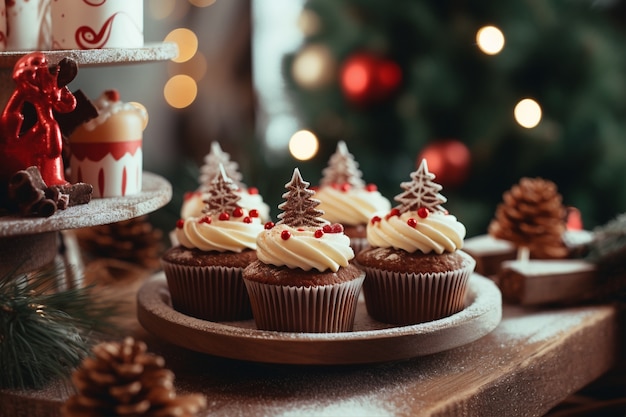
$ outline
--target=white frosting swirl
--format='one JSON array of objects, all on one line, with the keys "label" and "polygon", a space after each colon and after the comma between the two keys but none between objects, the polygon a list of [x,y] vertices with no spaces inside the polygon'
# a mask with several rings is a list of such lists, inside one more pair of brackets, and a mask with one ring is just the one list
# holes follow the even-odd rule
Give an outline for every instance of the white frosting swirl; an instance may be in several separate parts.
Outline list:
[{"label": "white frosting swirl", "polygon": [[324,218],[330,222],[353,226],[361,224],[366,224],[375,213],[383,211],[388,211],[392,204],[379,192],[374,190],[370,191],[364,188],[351,188],[346,191],[330,186],[322,186],[316,191],[315,198],[321,201],[318,208],[324,212]]},{"label": "white frosting swirl", "polygon": [[[203,251],[216,251],[223,252],[227,251],[239,253],[246,249],[256,250],[256,240],[257,236],[264,228],[259,217],[250,217],[245,209],[242,217],[234,217],[231,215],[229,220],[219,220],[219,216],[212,216],[210,222],[201,221],[202,217],[192,217],[182,220],[182,228],[180,224],[175,230],[175,234],[179,244],[189,249],[196,248]],[[244,220],[249,219],[249,224]]]},{"label": "white frosting swirl", "polygon": [[[286,266],[293,269],[298,268],[308,271],[314,268],[321,272],[329,269],[335,272],[341,267],[349,266],[349,261],[354,257],[354,253],[350,246],[350,239],[343,233],[324,233],[321,237],[316,237],[315,233],[318,229],[309,227],[297,229],[283,224],[278,224],[271,229],[262,231],[257,238],[257,257],[262,263],[278,266]],[[287,239],[283,238],[283,232],[290,234]]]},{"label": "white frosting swirl", "polygon": [[[256,209],[262,222],[266,222],[270,220],[270,208],[263,200],[262,196],[257,193],[250,194],[247,189],[239,189],[234,192],[241,198],[237,203],[237,205],[248,211]],[[182,219],[186,219],[192,217],[202,217],[205,205],[204,201],[208,196],[208,195],[199,191],[196,191],[186,196],[182,204],[180,214]]]},{"label": "white frosting swirl", "polygon": [[426,218],[421,218],[414,210],[397,215],[371,219],[367,227],[367,238],[370,245],[376,247],[402,249],[411,253],[418,250],[424,253],[434,252],[441,255],[444,251],[453,252],[463,247],[463,240],[466,234],[466,227],[457,220],[455,216],[439,212],[429,213]]},{"label": "white frosting swirl", "polygon": [[118,99],[111,99],[108,94],[105,92],[93,102],[98,112],[97,116],[83,124],[84,128],[89,131],[92,131],[105,122],[112,116],[117,113],[124,111],[136,114],[141,119],[144,127],[148,120],[148,115],[146,109],[138,103],[126,102],[121,101]]}]

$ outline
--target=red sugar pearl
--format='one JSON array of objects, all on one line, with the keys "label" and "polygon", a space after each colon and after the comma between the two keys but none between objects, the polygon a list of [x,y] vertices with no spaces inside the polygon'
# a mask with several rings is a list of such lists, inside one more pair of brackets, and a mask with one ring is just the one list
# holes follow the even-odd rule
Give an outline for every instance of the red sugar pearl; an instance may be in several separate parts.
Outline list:
[{"label": "red sugar pearl", "polygon": [[347,192],[351,189],[351,185],[349,183],[348,183],[341,184],[341,188],[340,186],[341,191],[346,192]]},{"label": "red sugar pearl", "polygon": [[291,237],[291,233],[287,230],[283,230],[281,233],[281,237],[283,240],[287,240]]},{"label": "red sugar pearl", "polygon": [[204,223],[211,224],[212,220],[211,217],[207,216],[203,216],[199,221],[199,223]]},{"label": "red sugar pearl", "polygon": [[232,215],[236,218],[242,217],[244,213],[243,209],[240,207],[236,207],[233,211]]},{"label": "red sugar pearl", "polygon": [[395,208],[392,208],[389,213],[386,216],[387,221],[390,218],[394,216],[399,216],[400,212],[399,209]]},{"label": "red sugar pearl", "polygon": [[258,210],[254,209],[253,209],[249,211],[249,216],[253,218],[255,218],[259,217],[259,214]]},{"label": "red sugar pearl", "polygon": [[248,194],[252,195],[256,195],[260,193],[256,187],[249,187],[248,190]]},{"label": "red sugar pearl", "polygon": [[273,222],[269,221],[264,224],[264,229],[268,230],[272,229],[275,225]]},{"label": "red sugar pearl", "polygon": [[418,222],[417,221],[415,218],[409,218],[407,221],[407,225],[413,228],[415,228],[416,227]]},{"label": "red sugar pearl", "polygon": [[315,229],[314,235],[316,238],[320,238],[324,235],[324,231],[321,229],[317,229],[316,231]]},{"label": "red sugar pearl", "polygon": [[246,223],[252,223],[252,219],[248,216],[247,216],[243,218],[243,222]]},{"label": "red sugar pearl", "polygon": [[184,225],[184,221],[185,222],[183,219],[179,219],[178,221],[177,219],[176,226],[178,229],[182,229]]},{"label": "red sugar pearl", "polygon": [[377,185],[375,184],[369,183],[371,184],[367,184],[365,188],[368,192],[372,192],[377,191]]},{"label": "red sugar pearl", "polygon": [[219,216],[219,220],[224,221],[228,220],[230,219],[230,215],[227,213],[225,212],[221,212]]},{"label": "red sugar pearl", "polygon": [[336,223],[332,225],[332,233],[342,233],[344,230],[343,226],[341,224],[337,223]]},{"label": "red sugar pearl", "polygon": [[427,208],[423,207],[422,207],[417,210],[417,212],[418,216],[423,219],[429,216],[429,211]]},{"label": "red sugar pearl", "polygon": [[324,233],[332,233],[332,226],[329,224],[325,224],[322,229]]}]

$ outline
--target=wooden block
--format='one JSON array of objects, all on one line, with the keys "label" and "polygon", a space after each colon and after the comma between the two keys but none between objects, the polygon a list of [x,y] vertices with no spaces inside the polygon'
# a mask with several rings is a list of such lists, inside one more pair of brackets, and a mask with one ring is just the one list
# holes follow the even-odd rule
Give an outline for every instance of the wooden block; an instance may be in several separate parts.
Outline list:
[{"label": "wooden block", "polygon": [[501,271],[498,275],[497,280],[505,302],[523,305],[534,305],[567,302],[571,302],[588,298],[596,292],[599,280],[595,265],[580,259],[563,259],[561,260],[543,260],[509,261],[503,262]]},{"label": "wooden block", "polygon": [[465,239],[463,250],[473,257],[476,261],[476,265],[475,272],[484,276],[492,277],[497,274],[500,270],[502,262],[515,259],[517,255],[517,250],[511,242],[494,238],[490,235],[487,234]]}]

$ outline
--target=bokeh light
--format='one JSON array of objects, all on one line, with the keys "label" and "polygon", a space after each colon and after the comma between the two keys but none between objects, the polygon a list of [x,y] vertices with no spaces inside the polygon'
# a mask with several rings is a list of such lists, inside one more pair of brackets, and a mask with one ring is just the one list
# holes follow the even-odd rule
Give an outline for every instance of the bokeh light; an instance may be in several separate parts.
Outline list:
[{"label": "bokeh light", "polygon": [[198,52],[189,60],[183,63],[178,64],[172,63],[168,67],[168,71],[170,75],[182,74],[186,74],[193,78],[194,80],[199,81],[206,75],[207,71],[208,65],[206,57],[202,53]]},{"label": "bokeh light", "polygon": [[189,61],[196,53],[198,48],[198,39],[194,32],[186,28],[178,28],[173,30],[165,37],[165,41],[177,43],[178,49],[178,56],[171,60],[178,63]]},{"label": "bokeh light", "polygon": [[514,116],[517,123],[523,127],[528,128],[532,128],[538,125],[541,120],[542,116],[542,111],[540,105],[536,101],[532,99],[527,98],[520,101],[515,107],[514,112]]},{"label": "bokeh light", "polygon": [[312,158],[317,154],[319,147],[319,143],[315,134],[307,130],[300,130],[293,134],[289,142],[289,151],[293,157],[299,160],[308,160]]},{"label": "bokeh light", "polygon": [[318,14],[310,9],[304,9],[300,15],[297,22],[298,26],[304,36],[312,36],[316,34],[320,31],[321,26],[321,22]]},{"label": "bokeh light", "polygon": [[199,7],[207,7],[212,5],[217,1],[215,0],[189,0],[189,3],[194,6]]},{"label": "bokeh light", "polygon": [[486,54],[490,55],[494,55],[499,53],[503,48],[505,43],[505,39],[503,34],[501,30],[494,26],[485,26],[478,30],[476,37],[476,41],[478,46],[480,50]]},{"label": "bokeh light", "polygon": [[300,86],[304,88],[315,89],[323,86],[333,81],[335,73],[335,61],[329,49],[325,45],[317,44],[312,44],[300,51],[294,60],[292,69],[292,73],[295,80]]},{"label": "bokeh light", "polygon": [[172,15],[176,6],[176,0],[151,0],[148,4],[148,9],[149,13],[154,19],[158,20],[162,20],[167,18]]},{"label": "bokeh light", "polygon": [[187,107],[194,101],[197,95],[197,85],[193,78],[187,75],[182,74],[180,75],[176,75],[170,78],[165,85],[163,92],[166,102],[172,107],[180,109]]}]

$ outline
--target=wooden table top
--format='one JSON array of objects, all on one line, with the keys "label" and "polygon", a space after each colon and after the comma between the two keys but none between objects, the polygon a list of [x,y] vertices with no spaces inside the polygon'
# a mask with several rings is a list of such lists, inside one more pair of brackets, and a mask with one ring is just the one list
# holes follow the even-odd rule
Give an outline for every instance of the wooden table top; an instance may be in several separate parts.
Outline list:
[{"label": "wooden table top", "polygon": [[[474,342],[448,351],[411,359],[377,364],[318,366],[263,364],[216,357],[190,351],[162,341],[145,331],[131,313],[126,317],[125,326],[127,333],[145,341],[151,351],[164,357],[168,368],[176,374],[176,388],[178,393],[200,392],[207,397],[208,408],[201,416],[476,416],[525,416],[542,415],[571,394],[594,380],[613,367],[620,359],[624,333],[619,324],[622,312],[616,305],[594,305],[548,309],[534,309],[504,305],[502,322],[493,332]],[[3,410],[19,410],[20,415],[37,416],[58,416],[60,404],[67,398],[70,389],[58,381],[41,391],[0,390],[0,416],[4,416]],[[126,286],[126,294],[132,295],[138,286]]]}]

